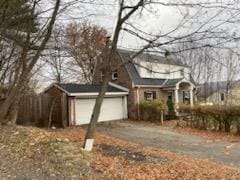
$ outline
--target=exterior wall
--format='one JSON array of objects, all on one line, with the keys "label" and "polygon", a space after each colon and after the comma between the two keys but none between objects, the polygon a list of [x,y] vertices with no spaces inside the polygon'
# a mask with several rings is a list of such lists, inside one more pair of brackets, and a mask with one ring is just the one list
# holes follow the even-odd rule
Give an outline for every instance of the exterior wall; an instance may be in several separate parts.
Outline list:
[{"label": "exterior wall", "polygon": [[[175,79],[184,78],[188,80],[190,80],[190,69],[186,67],[174,65],[163,64],[159,63],[142,61],[138,59],[134,60],[137,61],[140,65],[149,68],[147,69],[152,69],[152,71],[161,72],[164,74],[150,72],[145,68],[144,68],[137,66],[136,67],[139,73],[142,78],[149,78],[168,79]],[[180,71],[181,71],[182,68],[184,71],[184,75],[182,76]],[[173,72],[173,73],[166,74],[168,73],[166,72]],[[174,72],[175,70],[177,72]]]},{"label": "exterior wall", "polygon": [[229,99],[229,103],[235,105],[240,105],[240,85],[235,85],[237,86],[233,87],[231,91],[230,90]]},{"label": "exterior wall", "polygon": [[75,112],[75,97],[70,97],[69,95],[68,99],[67,104],[68,102],[68,114],[69,126],[71,126],[76,125]]},{"label": "exterior wall", "polygon": [[[132,82],[128,73],[125,67],[123,66],[117,70],[118,74],[118,79],[116,80],[112,80],[111,78],[111,82],[122,86],[129,89],[129,94],[127,98],[128,118],[133,118],[135,119],[137,114],[136,101],[136,96],[134,88],[132,86]],[[94,76],[94,80],[93,83],[96,84],[100,84],[101,82],[101,72],[103,69],[105,65],[104,63],[99,63],[97,66],[96,71]]]},{"label": "exterior wall", "polygon": [[149,88],[141,87],[137,88],[133,88],[131,92],[131,96],[129,96],[128,102],[130,109],[128,109],[130,119],[137,119],[138,117],[138,103],[145,100],[144,96],[144,92],[151,91],[155,91],[156,93],[156,100],[162,101],[165,102],[167,101],[167,92],[164,91],[159,88]]}]

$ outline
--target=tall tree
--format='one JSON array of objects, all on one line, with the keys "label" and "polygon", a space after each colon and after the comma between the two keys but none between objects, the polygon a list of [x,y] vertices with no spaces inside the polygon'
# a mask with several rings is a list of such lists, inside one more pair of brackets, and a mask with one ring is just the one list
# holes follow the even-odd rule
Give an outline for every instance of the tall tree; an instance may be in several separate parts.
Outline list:
[{"label": "tall tree", "polygon": [[[41,12],[38,6],[40,2],[39,0],[28,1],[13,0],[9,1],[4,1],[1,7],[5,6],[1,14],[2,18],[2,23],[0,27],[1,31],[0,32],[0,44],[2,49],[6,54],[2,56],[5,60],[7,55],[9,61],[11,61],[10,65],[7,67],[11,67],[11,73],[9,77],[11,80],[4,84],[7,86],[8,91],[7,95],[5,99],[0,105],[0,124],[15,124],[15,119],[17,111],[17,105],[20,98],[23,94],[26,87],[30,79],[32,74],[32,70],[37,62],[47,43],[51,35],[52,30],[57,16],[60,5],[60,0],[56,0],[52,8],[52,12],[50,16],[46,21],[42,21],[38,24],[37,29],[33,28],[33,24],[35,24],[39,21],[40,22],[38,14]],[[15,16],[17,12],[22,12],[22,14]],[[7,19],[9,19],[11,23],[7,23]],[[0,70],[1,72],[4,68]],[[14,20],[18,19],[18,21]]]},{"label": "tall tree", "polygon": [[107,32],[104,28],[94,25],[92,25],[88,23],[83,23],[79,24],[74,22],[69,24],[68,25],[66,29],[66,41],[68,46],[66,48],[69,54],[73,59],[75,63],[74,64],[80,68],[80,72],[82,72],[85,82],[91,84],[93,81],[93,77],[95,73],[97,61],[103,61],[103,56],[102,56],[105,50],[106,46],[107,36]]}]

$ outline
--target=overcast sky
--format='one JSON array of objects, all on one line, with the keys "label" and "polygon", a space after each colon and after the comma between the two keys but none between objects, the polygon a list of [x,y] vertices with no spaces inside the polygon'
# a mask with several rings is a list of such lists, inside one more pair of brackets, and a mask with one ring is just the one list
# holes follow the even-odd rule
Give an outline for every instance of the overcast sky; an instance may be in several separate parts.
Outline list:
[{"label": "overcast sky", "polygon": [[[219,6],[209,8],[199,7],[196,8],[183,6],[168,6],[158,5],[148,6],[147,10],[143,11],[130,18],[128,22],[133,24],[142,31],[152,34],[164,34],[174,29],[180,24],[184,22],[184,25],[175,32],[169,35],[173,37],[190,33],[200,27],[204,22],[208,22],[208,24],[203,26],[202,31],[218,31],[222,33],[234,34],[235,36],[240,37],[239,30],[240,29],[238,17],[240,17],[240,4],[233,0],[221,0],[230,3],[235,2],[236,4],[228,9],[224,9]],[[59,15],[57,22],[63,26],[73,21],[80,22],[88,21],[89,22],[106,28],[111,36],[116,24],[116,20],[118,12],[118,0],[94,0],[90,3],[78,3],[70,7]],[[120,37],[118,46],[121,48],[136,49],[140,48],[144,43],[137,38],[127,33],[123,32]],[[206,2],[208,3],[212,1],[221,3],[221,1],[213,0],[198,0],[202,3]],[[51,7],[48,0],[45,1],[49,3],[44,4],[44,9],[47,7]],[[170,2],[170,0],[155,0],[158,2]],[[233,46],[238,46],[239,42],[235,42]],[[133,0],[126,0],[127,3],[135,1]],[[223,43],[222,46],[226,46],[230,43]],[[65,0],[65,2],[71,2],[74,0]],[[173,3],[182,0],[172,0]],[[190,2],[190,0],[184,0],[184,3]],[[195,3],[198,2],[197,0],[191,1]],[[222,75],[224,76],[225,72],[223,71]],[[190,18],[194,16],[194,19]],[[227,23],[223,22],[227,20]],[[206,44],[206,41],[202,42]]]},{"label": "overcast sky", "polygon": [[[208,25],[205,25],[203,29],[207,30],[211,29],[214,30],[218,29],[222,31],[238,33],[239,25],[240,24],[231,22],[232,16],[237,17],[239,16],[239,10],[235,10],[240,8],[240,4],[235,0],[198,0],[200,1],[194,0],[156,0],[156,2],[175,2],[173,3],[182,2],[187,3],[191,2],[198,3],[196,2],[207,3],[214,2],[214,5],[202,4],[205,6],[209,6],[212,8],[183,6],[171,6],[155,5],[147,6],[147,10],[145,10],[140,13],[136,13],[128,22],[133,23],[138,28],[145,32],[155,34],[164,34],[174,29],[179,23],[183,23],[183,17],[185,17],[184,21],[185,23],[183,27],[173,34],[170,35],[175,36],[193,31],[200,26],[201,23],[208,22]],[[74,6],[72,6],[59,17],[60,21],[65,24],[71,21],[78,21],[76,22],[88,21],[103,27],[107,29],[111,36],[116,23],[116,19],[118,11],[118,0],[96,0],[91,3],[79,3]],[[119,43],[119,47],[138,48],[141,42],[131,35],[127,33],[122,33]],[[229,10],[221,8],[221,2],[228,2],[228,4],[235,3],[234,6],[229,6]],[[137,0],[128,0],[127,3],[133,3]],[[230,22],[221,24],[224,20],[228,20]],[[73,0],[65,0],[67,3]],[[195,17],[191,19],[193,15]]]}]

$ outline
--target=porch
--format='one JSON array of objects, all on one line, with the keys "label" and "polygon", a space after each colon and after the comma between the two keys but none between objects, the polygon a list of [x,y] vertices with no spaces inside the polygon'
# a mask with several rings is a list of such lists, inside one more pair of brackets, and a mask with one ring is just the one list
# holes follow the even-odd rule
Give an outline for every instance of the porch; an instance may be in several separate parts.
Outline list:
[{"label": "porch", "polygon": [[169,80],[162,89],[167,95],[167,100],[172,100],[174,103],[177,116],[178,114],[179,104],[190,104],[192,107],[194,104],[194,96],[195,86],[192,82],[184,80]]}]

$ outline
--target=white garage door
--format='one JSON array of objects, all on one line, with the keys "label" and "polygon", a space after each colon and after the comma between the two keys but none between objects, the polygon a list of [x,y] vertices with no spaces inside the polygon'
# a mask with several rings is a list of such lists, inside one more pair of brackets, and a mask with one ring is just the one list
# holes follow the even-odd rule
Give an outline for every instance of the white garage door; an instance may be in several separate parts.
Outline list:
[{"label": "white garage door", "polygon": [[[124,98],[120,97],[116,98],[105,98],[102,105],[100,113],[99,121],[106,121],[115,120],[124,119],[125,115],[125,110],[124,112],[125,107]],[[91,114],[92,116],[93,108],[95,103],[95,99],[76,99],[75,105],[76,119],[76,125],[87,124],[90,122]]]}]

